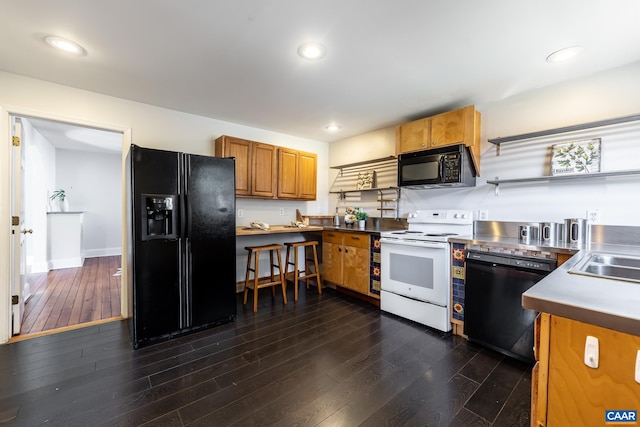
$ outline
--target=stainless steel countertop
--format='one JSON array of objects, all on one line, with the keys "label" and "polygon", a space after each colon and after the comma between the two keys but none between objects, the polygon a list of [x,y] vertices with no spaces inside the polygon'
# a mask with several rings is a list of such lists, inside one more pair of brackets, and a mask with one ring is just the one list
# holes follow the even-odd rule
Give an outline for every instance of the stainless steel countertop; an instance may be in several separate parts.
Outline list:
[{"label": "stainless steel countertop", "polygon": [[607,244],[592,244],[587,248],[583,249],[554,271],[524,293],[522,297],[522,305],[526,308],[559,316],[635,335],[640,335],[640,283],[580,275],[569,273],[569,270],[591,252],[605,252],[623,255],[640,256],[640,247],[636,246]]}]

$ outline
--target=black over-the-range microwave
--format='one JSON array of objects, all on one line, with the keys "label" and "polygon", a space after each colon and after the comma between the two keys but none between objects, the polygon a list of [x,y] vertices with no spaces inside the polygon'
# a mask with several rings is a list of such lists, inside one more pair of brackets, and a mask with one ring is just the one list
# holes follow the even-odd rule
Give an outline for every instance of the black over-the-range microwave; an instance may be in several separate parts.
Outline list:
[{"label": "black over-the-range microwave", "polygon": [[409,153],[400,154],[398,158],[398,186],[419,189],[445,187],[459,187],[476,186],[476,173],[468,148],[463,144]]}]

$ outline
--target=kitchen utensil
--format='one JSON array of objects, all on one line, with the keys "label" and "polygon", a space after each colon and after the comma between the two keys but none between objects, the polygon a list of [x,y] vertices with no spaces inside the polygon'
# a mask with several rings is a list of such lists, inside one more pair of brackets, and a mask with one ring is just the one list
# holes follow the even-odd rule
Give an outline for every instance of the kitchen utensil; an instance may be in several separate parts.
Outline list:
[{"label": "kitchen utensil", "polygon": [[582,218],[569,218],[564,220],[565,228],[564,230],[565,240],[567,243],[576,244],[584,242],[586,237],[586,219]]}]

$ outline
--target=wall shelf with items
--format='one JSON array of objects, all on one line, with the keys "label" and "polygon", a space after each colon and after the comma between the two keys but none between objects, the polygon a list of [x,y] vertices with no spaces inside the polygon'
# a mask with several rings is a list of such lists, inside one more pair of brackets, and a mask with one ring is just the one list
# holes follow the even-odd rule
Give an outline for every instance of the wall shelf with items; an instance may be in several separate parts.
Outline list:
[{"label": "wall shelf with items", "polygon": [[[500,148],[502,144],[513,142],[522,142],[555,135],[569,135],[573,132],[580,132],[592,129],[605,128],[610,126],[624,124],[632,122],[640,122],[640,114],[633,115],[568,126],[540,131],[490,139],[488,141],[496,146],[496,155],[500,156]],[[600,171],[598,166],[595,172],[587,173],[571,173],[534,177],[530,177],[507,179],[500,179],[497,177],[493,180],[487,180],[487,183],[495,186],[495,194],[499,195],[499,185],[510,184],[541,183],[549,183],[563,181],[591,179],[640,175],[640,169],[621,170],[613,171]],[[594,143],[598,152],[598,163],[600,155],[599,150],[600,145],[599,138],[592,138],[598,142]],[[552,170],[557,158],[555,152],[552,156]],[[564,165],[565,166],[575,167],[575,165],[571,165]],[[562,159],[565,155],[558,156]],[[580,142],[576,144],[580,147]]]},{"label": "wall shelf with items", "polygon": [[385,217],[385,213],[393,212],[393,217],[398,219],[399,209],[400,190],[397,186],[397,159],[394,155],[388,157],[336,166],[331,166],[332,169],[340,169],[338,174],[330,188],[330,193],[339,195],[340,200],[346,200],[348,195],[359,193],[369,193],[376,192],[375,209],[380,212],[380,218]]}]

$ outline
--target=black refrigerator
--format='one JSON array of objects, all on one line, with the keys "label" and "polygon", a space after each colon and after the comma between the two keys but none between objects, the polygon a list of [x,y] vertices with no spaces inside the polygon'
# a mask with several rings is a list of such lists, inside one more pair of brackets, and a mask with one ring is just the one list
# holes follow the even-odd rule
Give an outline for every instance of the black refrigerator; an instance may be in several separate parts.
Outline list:
[{"label": "black refrigerator", "polygon": [[143,148],[132,144],[126,161],[128,245],[129,325],[134,347],[140,347],[233,320],[236,314],[235,183],[235,159],[221,158]]}]

